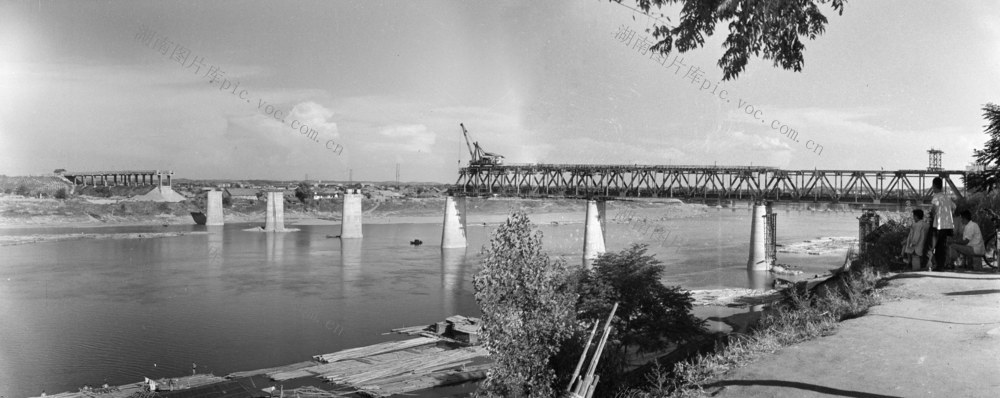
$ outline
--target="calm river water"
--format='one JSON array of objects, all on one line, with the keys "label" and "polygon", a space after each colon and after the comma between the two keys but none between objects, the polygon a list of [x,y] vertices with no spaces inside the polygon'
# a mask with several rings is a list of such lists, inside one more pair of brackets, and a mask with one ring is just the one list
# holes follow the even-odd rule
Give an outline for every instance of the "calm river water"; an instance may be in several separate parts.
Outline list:
[{"label": "calm river water", "polygon": [[[188,375],[194,363],[199,373],[224,374],[308,360],[313,355],[399,338],[382,334],[392,328],[432,323],[454,314],[479,315],[470,284],[479,262],[479,252],[495,226],[469,225],[469,250],[440,250],[441,224],[404,224],[364,225],[364,239],[342,241],[325,236],[340,234],[338,225],[296,226],[302,231],[273,234],[242,231],[248,224],[211,228],[201,226],[14,229],[0,230],[0,234],[89,232],[93,233],[203,231],[207,233],[165,238],[113,240],[83,240],[0,247],[0,397],[18,397],[74,390],[83,385],[124,384],[148,378]],[[650,249],[668,268],[664,283],[695,289],[735,287],[769,283],[766,275],[749,278],[745,269],[748,254],[749,214],[745,209],[710,209],[705,216],[664,222],[670,229],[684,232],[678,240],[668,238],[668,246]],[[856,236],[858,212],[813,212],[779,209],[779,243],[791,243],[823,236]],[[577,263],[581,257],[582,224],[542,225],[546,250]],[[823,256],[779,254],[779,262],[804,266],[807,273],[819,273],[842,264],[844,252]],[[620,250],[631,242],[649,240],[631,224],[609,224],[608,250]],[[425,242],[417,248],[407,243],[417,237]]]}]

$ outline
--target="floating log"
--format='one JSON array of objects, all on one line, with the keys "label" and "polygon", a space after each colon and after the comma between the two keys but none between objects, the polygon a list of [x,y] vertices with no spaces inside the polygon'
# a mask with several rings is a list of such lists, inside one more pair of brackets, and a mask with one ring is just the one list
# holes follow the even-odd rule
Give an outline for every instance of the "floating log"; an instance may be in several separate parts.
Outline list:
[{"label": "floating log", "polygon": [[481,364],[450,372],[441,372],[419,375],[407,375],[396,381],[383,381],[383,384],[362,386],[362,392],[375,396],[386,397],[399,394],[404,394],[423,389],[445,386],[484,379],[488,370],[493,365],[489,364]]},{"label": "floating log", "polygon": [[475,359],[487,357],[487,351],[482,347],[470,347],[418,355],[405,359],[365,366],[356,366],[331,372],[320,376],[329,381],[355,387],[362,385],[379,384],[379,379],[386,379],[405,374],[422,374],[459,366],[471,362]]},{"label": "floating log", "polygon": [[290,372],[313,366],[319,365],[320,363],[316,361],[305,361],[283,366],[247,371],[235,372],[226,376],[227,379],[231,379],[261,375],[273,373]]},{"label": "floating log", "polygon": [[225,381],[225,378],[209,374],[197,374],[193,375],[174,378],[163,378],[154,380],[156,383],[158,391],[172,391],[193,388]]},{"label": "floating log", "polygon": [[392,351],[396,351],[419,346],[436,343],[438,339],[427,337],[420,337],[418,338],[401,341],[381,343],[369,346],[344,350],[333,353],[314,356],[317,360],[328,363],[348,359],[364,357]]}]

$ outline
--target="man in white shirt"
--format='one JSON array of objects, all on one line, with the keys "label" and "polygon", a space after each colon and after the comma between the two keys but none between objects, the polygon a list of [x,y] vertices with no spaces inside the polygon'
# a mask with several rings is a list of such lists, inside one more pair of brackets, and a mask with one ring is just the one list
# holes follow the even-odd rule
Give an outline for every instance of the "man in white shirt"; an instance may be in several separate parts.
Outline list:
[{"label": "man in white shirt", "polygon": [[[952,260],[956,257],[953,253],[957,253],[968,256],[983,255],[985,252],[985,246],[983,237],[980,228],[977,223],[971,220],[971,213],[968,209],[958,212],[958,222],[964,225],[962,239],[956,240],[949,246],[952,254]],[[980,264],[977,270],[981,268],[981,262],[973,262]]]},{"label": "man in white shirt", "polygon": [[929,238],[926,244],[933,248],[933,256],[932,267],[934,271],[945,271],[950,265],[950,263],[946,263],[949,258],[949,250],[947,241],[953,234],[954,225],[952,215],[956,207],[948,195],[944,193],[943,186],[943,181],[941,177],[935,177],[932,181],[932,195],[930,216],[931,224]]}]

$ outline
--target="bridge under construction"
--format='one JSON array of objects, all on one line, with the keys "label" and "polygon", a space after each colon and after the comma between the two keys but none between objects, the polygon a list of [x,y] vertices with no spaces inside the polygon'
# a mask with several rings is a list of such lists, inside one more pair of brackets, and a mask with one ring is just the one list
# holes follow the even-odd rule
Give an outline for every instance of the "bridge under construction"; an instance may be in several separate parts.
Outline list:
[{"label": "bridge under construction", "polygon": [[818,201],[856,203],[927,203],[931,196],[931,179],[940,176],[955,194],[962,195],[952,178],[956,176],[965,177],[966,171],[933,169],[917,170],[786,170],[770,167],[746,166],[539,164],[471,164],[460,169],[458,181],[451,189],[451,194],[459,196],[479,196],[584,198],[602,200],[633,198],[660,198],[669,197],[693,200],[730,200],[747,199],[781,201]]}]

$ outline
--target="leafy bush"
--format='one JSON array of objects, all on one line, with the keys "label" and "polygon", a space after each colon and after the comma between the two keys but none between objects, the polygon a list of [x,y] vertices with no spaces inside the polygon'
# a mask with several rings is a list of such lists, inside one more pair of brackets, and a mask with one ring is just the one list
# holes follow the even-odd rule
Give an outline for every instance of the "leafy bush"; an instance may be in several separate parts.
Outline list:
[{"label": "leafy bush", "polygon": [[482,311],[483,326],[481,334],[484,345],[495,362],[476,394],[481,397],[555,397],[555,373],[549,361],[559,352],[562,343],[580,328],[575,321],[574,307],[577,297],[571,284],[570,272],[564,260],[551,260],[542,250],[541,231],[533,231],[526,213],[519,211],[512,214],[492,235],[489,248],[484,248],[482,270],[474,277],[475,295]]},{"label": "leafy bush", "polygon": [[578,319],[589,324],[605,321],[614,303],[620,303],[613,322],[613,332],[608,341],[599,367],[602,378],[597,391],[598,396],[608,395],[627,381],[625,377],[628,354],[663,351],[675,343],[683,343],[705,334],[704,321],[692,315],[693,297],[678,286],[667,287],[660,282],[666,268],[652,255],[645,254],[648,246],[637,244],[616,253],[604,253],[594,262],[593,270],[581,270],[579,286],[580,297],[577,305]]},{"label": "leafy bush", "polygon": [[20,184],[16,189],[14,192],[15,194],[23,196],[30,196],[30,192],[28,188],[25,184]]},{"label": "leafy bush", "polygon": [[899,259],[904,242],[908,236],[912,219],[909,214],[895,213],[878,213],[883,222],[866,236],[859,246],[868,244],[867,248],[859,258],[862,264],[881,270],[890,270],[901,269],[909,266]]},{"label": "leafy bush", "polygon": [[54,196],[57,199],[64,200],[62,199],[67,199],[68,195],[66,188],[59,188],[61,189],[57,190]]}]

